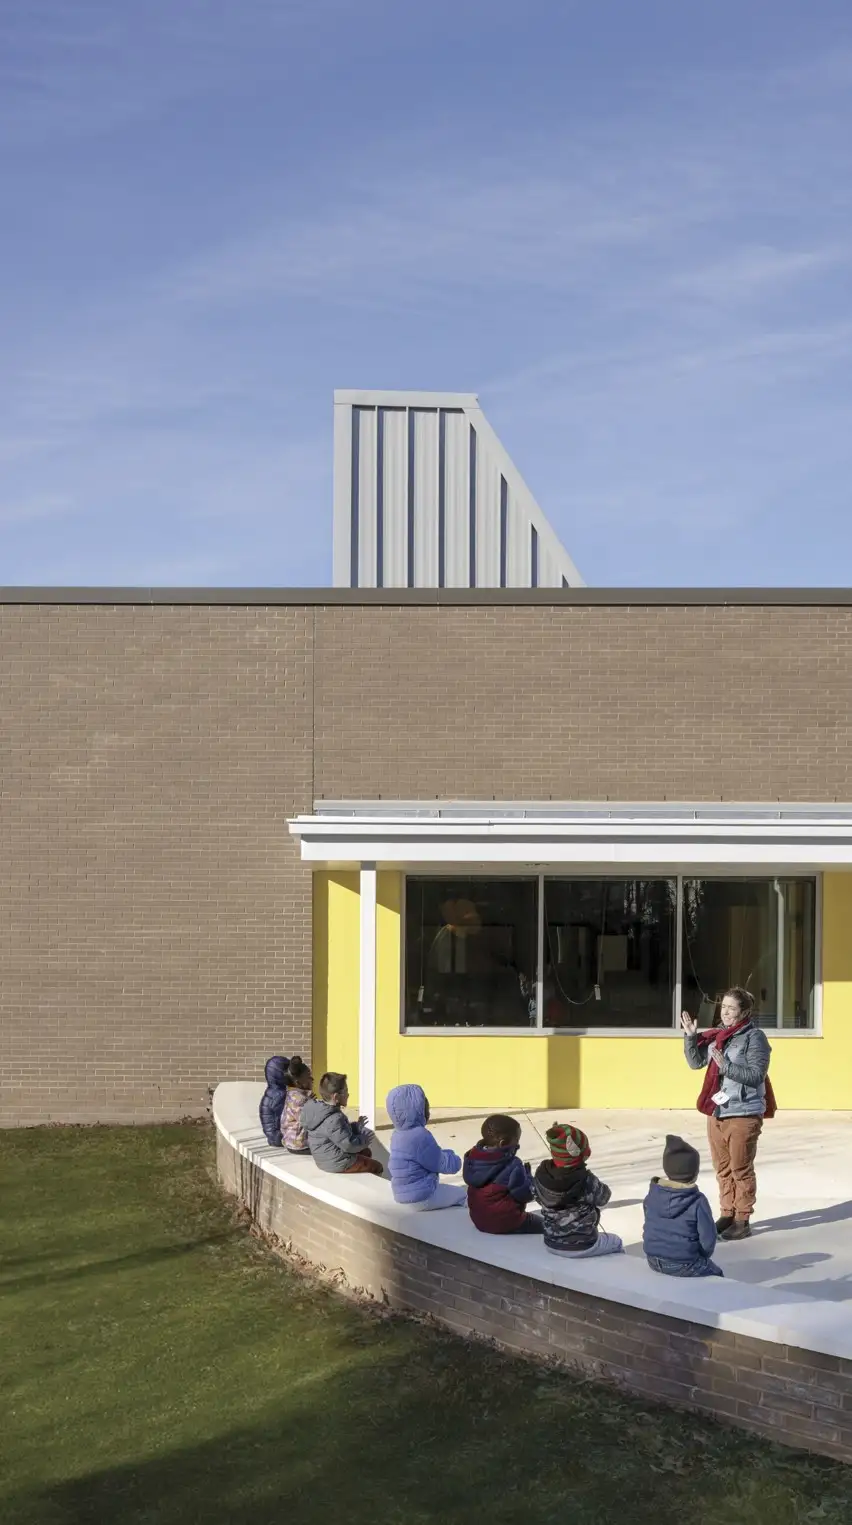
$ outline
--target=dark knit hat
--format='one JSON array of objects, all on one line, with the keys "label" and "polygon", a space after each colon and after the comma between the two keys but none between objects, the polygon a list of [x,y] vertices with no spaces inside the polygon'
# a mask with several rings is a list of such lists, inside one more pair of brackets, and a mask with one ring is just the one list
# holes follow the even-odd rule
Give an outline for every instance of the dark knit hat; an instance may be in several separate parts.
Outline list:
[{"label": "dark knit hat", "polygon": [[591,1152],[589,1140],[583,1131],[574,1125],[562,1124],[557,1122],[546,1132],[546,1138],[554,1164],[561,1168],[574,1168],[583,1163],[589,1158]]},{"label": "dark knit hat", "polygon": [[666,1177],[671,1181],[682,1184],[690,1184],[697,1180],[700,1168],[700,1157],[698,1151],[678,1136],[668,1135],[663,1156],[663,1167]]}]

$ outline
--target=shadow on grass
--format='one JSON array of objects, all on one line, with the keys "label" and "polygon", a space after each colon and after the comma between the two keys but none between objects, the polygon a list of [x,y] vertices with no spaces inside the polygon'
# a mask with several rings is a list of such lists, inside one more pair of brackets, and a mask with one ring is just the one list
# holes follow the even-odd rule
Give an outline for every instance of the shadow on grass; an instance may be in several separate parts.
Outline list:
[{"label": "shadow on grass", "polygon": [[[209,1139],[163,1131],[30,1140],[26,1151],[13,1140],[7,1152],[21,1156],[17,1196],[8,1196],[9,1246],[21,1269],[38,1233],[89,1264],[58,1266],[64,1283],[53,1302],[35,1277],[26,1277],[4,1329],[2,1359],[11,1381],[0,1434],[0,1525],[290,1525],[451,1525],[550,1525],[555,1520],[584,1525],[796,1525],[850,1525],[848,1471],[773,1448],[691,1416],[654,1410],[595,1384],[533,1366],[418,1325],[363,1312],[291,1271],[240,1228],[212,1182]],[[120,1274],[133,1265],[152,1268],[150,1277]]]},{"label": "shadow on grass", "polygon": [[5,1257],[0,1264],[0,1292],[12,1292],[71,1282],[98,1275],[111,1275],[116,1272],[150,1267],[164,1261],[180,1259],[212,1245],[221,1245],[234,1238],[241,1232],[236,1225],[233,1230],[171,1245],[147,1247],[143,1250],[122,1255],[90,1260],[75,1266],[9,1276],[4,1275],[6,1266],[31,1262],[33,1257]]},{"label": "shadow on grass", "polygon": [[[584,1525],[680,1525],[688,1517],[769,1525],[788,1520],[777,1504],[795,1492],[807,1508],[827,1506],[820,1520],[842,1520],[832,1507],[837,1468],[818,1463],[812,1470],[785,1457],[766,1470],[769,1448],[682,1416],[644,1412],[636,1404],[614,1404],[612,1395],[558,1374],[536,1373],[490,1351],[461,1346],[423,1331],[421,1348],[360,1363],[347,1357],[344,1339],[338,1370],[299,1375],[297,1351],[291,1364],[282,1353],[281,1395],[258,1394],[259,1422],[155,1457],[105,1469],[10,1499],[7,1519],[17,1525],[261,1525],[323,1525],[340,1516],[350,1525],[457,1525],[485,1518],[491,1525],[547,1525],[563,1517]],[[746,1507],[748,1468],[757,1478],[764,1501]],[[709,1497],[728,1514],[703,1513],[702,1501]]]}]

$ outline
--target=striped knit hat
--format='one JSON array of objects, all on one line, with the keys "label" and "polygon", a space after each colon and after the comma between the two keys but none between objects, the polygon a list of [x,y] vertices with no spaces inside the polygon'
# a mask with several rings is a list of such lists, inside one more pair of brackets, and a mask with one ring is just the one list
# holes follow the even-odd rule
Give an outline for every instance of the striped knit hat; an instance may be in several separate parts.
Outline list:
[{"label": "striped knit hat", "polygon": [[569,1169],[584,1163],[589,1157],[591,1152],[589,1140],[585,1133],[575,1125],[556,1123],[545,1134],[554,1164],[559,1167]]}]

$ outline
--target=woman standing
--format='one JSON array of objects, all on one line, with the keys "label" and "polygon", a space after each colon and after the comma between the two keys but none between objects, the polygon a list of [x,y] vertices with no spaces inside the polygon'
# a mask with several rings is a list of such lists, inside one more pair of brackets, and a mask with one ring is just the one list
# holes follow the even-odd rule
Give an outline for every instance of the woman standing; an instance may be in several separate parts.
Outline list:
[{"label": "woman standing", "polygon": [[685,1010],[681,1016],[686,1061],[693,1070],[708,1069],[697,1107],[708,1119],[708,1138],[720,1194],[721,1216],[716,1225],[720,1237],[729,1242],[750,1237],[750,1221],[755,1205],[757,1187],[754,1162],[764,1117],[774,1117],[775,1102],[768,1076],[771,1048],[763,1031],[752,1020],[754,1000],[750,993],[738,986],[726,991],[721,1004],[721,1027],[698,1033],[696,1020]]}]

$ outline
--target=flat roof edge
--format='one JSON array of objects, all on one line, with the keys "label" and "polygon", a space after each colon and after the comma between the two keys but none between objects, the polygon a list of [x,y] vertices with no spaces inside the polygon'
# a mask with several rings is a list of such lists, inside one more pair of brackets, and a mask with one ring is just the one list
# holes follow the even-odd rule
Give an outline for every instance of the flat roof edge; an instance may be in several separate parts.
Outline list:
[{"label": "flat roof edge", "polygon": [[413,607],[701,607],[852,607],[852,588],[732,588],[726,589],[626,588],[504,589],[193,588],[141,587],[45,587],[23,586],[0,587],[0,605],[78,605],[286,607],[347,606]]},{"label": "flat roof edge", "polygon": [[405,818],[427,820],[440,818],[473,820],[528,819],[531,823],[558,818],[640,819],[647,816],[670,820],[676,824],[684,818],[726,821],[748,815],[761,818],[782,820],[790,816],[852,816],[852,800],[768,800],[702,800],[698,801],[652,800],[551,800],[547,801],[481,800],[398,800],[387,798],[376,800],[334,800],[319,798],[314,801],[313,814],[297,817],[301,820]]},{"label": "flat roof edge", "polygon": [[336,389],[334,393],[334,406],[399,407],[469,410],[479,409],[479,398],[475,393],[396,389]]}]

